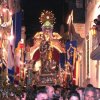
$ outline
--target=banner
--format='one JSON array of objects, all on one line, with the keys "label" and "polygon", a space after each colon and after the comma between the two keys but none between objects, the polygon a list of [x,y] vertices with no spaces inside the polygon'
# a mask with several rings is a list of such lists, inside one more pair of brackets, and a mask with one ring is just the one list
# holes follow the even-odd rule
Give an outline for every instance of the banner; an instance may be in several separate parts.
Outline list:
[{"label": "banner", "polygon": [[15,37],[15,49],[17,47],[18,43],[21,39],[21,33],[22,19],[22,12],[20,11],[16,13],[12,16],[13,24],[13,30]]},{"label": "banner", "polygon": [[77,54],[77,50],[76,52],[77,46],[77,41],[67,41],[66,44],[66,50],[67,54],[66,61],[68,65],[71,76],[70,76],[72,79],[72,83],[75,84],[76,84],[76,66]]},{"label": "banner", "polygon": [[66,48],[67,54],[66,61],[69,65],[70,66],[70,70],[73,71],[75,66],[76,55],[77,41],[67,41],[65,46]]},{"label": "banner", "polygon": [[65,69],[65,62],[66,54],[65,53],[60,53],[59,62],[59,63],[61,67],[61,68]]},{"label": "banner", "polygon": [[10,69],[8,69],[8,75],[9,81],[7,82],[12,83],[14,82],[14,67]]}]

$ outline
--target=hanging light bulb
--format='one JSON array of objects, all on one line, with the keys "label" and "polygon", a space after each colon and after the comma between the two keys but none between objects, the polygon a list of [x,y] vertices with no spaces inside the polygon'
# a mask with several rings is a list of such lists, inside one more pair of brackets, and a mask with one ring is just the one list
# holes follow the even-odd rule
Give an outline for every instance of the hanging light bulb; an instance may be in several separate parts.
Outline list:
[{"label": "hanging light bulb", "polygon": [[96,27],[97,26],[93,25],[90,30],[90,32],[92,35],[96,35]]}]

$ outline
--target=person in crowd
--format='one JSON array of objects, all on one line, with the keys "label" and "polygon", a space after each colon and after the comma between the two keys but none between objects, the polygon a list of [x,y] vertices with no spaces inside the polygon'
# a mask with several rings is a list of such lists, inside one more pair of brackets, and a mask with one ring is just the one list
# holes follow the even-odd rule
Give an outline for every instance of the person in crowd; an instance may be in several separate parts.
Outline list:
[{"label": "person in crowd", "polygon": [[36,100],[48,100],[48,96],[46,91],[43,89],[38,91],[36,96],[35,99]]},{"label": "person in crowd", "polygon": [[84,91],[84,100],[96,100],[96,95],[97,97],[96,91],[97,90],[93,87],[86,87]]},{"label": "person in crowd", "polygon": [[31,86],[27,86],[25,90],[26,92],[26,99],[24,100],[35,100],[36,94],[37,94],[37,90],[34,89],[33,86],[29,85]]},{"label": "person in crowd", "polygon": [[55,91],[53,86],[46,86],[47,96],[48,94],[48,100],[53,100],[54,99]]},{"label": "person in crowd", "polygon": [[79,93],[76,91],[69,91],[71,92],[67,95],[69,96],[64,99],[66,100],[81,100],[80,97]]},{"label": "person in crowd", "polygon": [[97,100],[100,100],[100,88],[96,88],[97,98]]},{"label": "person in crowd", "polygon": [[55,91],[55,95],[59,97],[61,97],[62,91],[62,87],[59,85],[55,85],[54,87]]},{"label": "person in crowd", "polygon": [[79,93],[80,97],[80,100],[83,100],[84,94],[83,96],[84,92],[84,88],[79,87],[79,89],[78,87],[76,91]]},{"label": "person in crowd", "polygon": [[89,84],[91,83],[87,84],[86,88],[87,87],[94,87],[93,84]]}]

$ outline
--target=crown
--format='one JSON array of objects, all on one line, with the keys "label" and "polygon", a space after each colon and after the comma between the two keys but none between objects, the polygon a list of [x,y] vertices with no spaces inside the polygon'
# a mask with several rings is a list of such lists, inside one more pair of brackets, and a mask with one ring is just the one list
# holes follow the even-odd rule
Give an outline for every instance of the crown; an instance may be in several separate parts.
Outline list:
[{"label": "crown", "polygon": [[53,13],[51,12],[53,11],[45,11],[44,9],[42,13],[41,11],[41,15],[39,19],[40,19],[40,23],[41,23],[43,28],[44,27],[51,28],[49,27],[53,28],[53,26],[55,23],[55,18]]}]

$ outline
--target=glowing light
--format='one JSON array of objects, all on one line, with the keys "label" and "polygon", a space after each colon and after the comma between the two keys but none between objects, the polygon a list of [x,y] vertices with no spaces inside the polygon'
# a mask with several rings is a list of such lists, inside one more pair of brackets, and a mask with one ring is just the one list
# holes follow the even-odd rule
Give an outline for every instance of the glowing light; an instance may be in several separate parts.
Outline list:
[{"label": "glowing light", "polygon": [[90,34],[95,35],[96,35],[96,29],[95,28],[97,27],[93,26],[90,30]]},{"label": "glowing light", "polygon": [[12,35],[8,37],[8,40],[11,41],[14,39],[14,36]]},{"label": "glowing light", "polygon": [[39,61],[41,60],[37,61],[35,65],[35,69],[33,70],[38,71],[39,71],[39,70],[41,66],[41,61]]},{"label": "glowing light", "polygon": [[13,13],[10,11],[9,14],[11,17]]},{"label": "glowing light", "polygon": [[4,14],[7,10],[6,8],[3,8],[3,9]]},{"label": "glowing light", "polygon": [[72,23],[70,22],[73,21],[73,10],[72,10],[70,15],[69,16],[67,20],[67,24],[68,24]]},{"label": "glowing light", "polygon": [[51,68],[52,70],[56,68],[56,65]]},{"label": "glowing light", "polygon": [[24,39],[21,39],[21,43],[24,44]]},{"label": "glowing light", "polygon": [[22,61],[20,61],[20,65],[24,66],[22,65],[24,65],[24,62]]},{"label": "glowing light", "polygon": [[49,19],[49,16],[47,16],[47,19]]},{"label": "glowing light", "polygon": [[0,38],[2,38],[2,34],[0,32]]},{"label": "glowing light", "polygon": [[6,52],[6,50],[7,49],[3,48],[3,52]]}]

